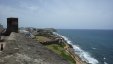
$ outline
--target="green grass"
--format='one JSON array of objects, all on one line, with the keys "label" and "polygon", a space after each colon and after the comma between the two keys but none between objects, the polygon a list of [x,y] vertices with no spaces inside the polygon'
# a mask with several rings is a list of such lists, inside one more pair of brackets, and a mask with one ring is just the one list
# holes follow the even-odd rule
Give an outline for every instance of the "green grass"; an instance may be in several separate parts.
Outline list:
[{"label": "green grass", "polygon": [[51,49],[51,50],[59,55],[65,59],[71,63],[69,64],[75,64],[76,63],[73,59],[64,49],[62,45],[52,44],[50,45],[46,45],[47,48]]},{"label": "green grass", "polygon": [[[51,45],[46,45],[47,49],[48,48],[62,57],[68,61],[69,61],[70,64],[76,64],[76,62],[74,60],[64,49],[65,44],[59,44],[61,45],[55,44],[49,44]],[[48,38],[43,36],[36,36],[37,41],[42,42],[46,41],[50,41],[51,39]]]}]

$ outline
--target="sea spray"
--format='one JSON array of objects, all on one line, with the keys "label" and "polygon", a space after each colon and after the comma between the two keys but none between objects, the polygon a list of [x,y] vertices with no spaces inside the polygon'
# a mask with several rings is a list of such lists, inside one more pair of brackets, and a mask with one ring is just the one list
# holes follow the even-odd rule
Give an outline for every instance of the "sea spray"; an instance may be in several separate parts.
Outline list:
[{"label": "sea spray", "polygon": [[55,32],[52,33],[60,37],[64,38],[65,41],[69,44],[71,44],[75,51],[75,52],[82,60],[88,62],[86,63],[97,64],[99,63],[98,60],[92,57],[91,56],[89,53],[83,50],[78,46],[73,44],[66,36],[63,36]]}]

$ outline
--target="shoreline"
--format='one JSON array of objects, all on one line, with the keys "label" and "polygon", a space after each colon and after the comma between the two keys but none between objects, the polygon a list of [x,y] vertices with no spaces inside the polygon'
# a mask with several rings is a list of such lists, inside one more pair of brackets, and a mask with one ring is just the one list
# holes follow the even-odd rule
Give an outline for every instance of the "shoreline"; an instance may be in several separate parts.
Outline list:
[{"label": "shoreline", "polygon": [[87,62],[82,60],[79,56],[80,55],[76,54],[74,49],[73,48],[72,44],[68,43],[65,39],[65,38],[61,36],[63,35],[59,35],[59,34],[55,32],[54,35],[61,39],[64,39],[62,40],[63,42],[66,46],[64,48],[66,52],[70,54],[70,55],[76,62],[76,64],[90,64],[88,63]]},{"label": "shoreline", "polygon": [[[35,30],[31,30],[29,31],[27,30],[29,33],[28,33],[25,31],[26,33],[25,33],[29,37],[33,38],[31,37],[32,35],[35,36],[35,38],[37,41],[38,42],[44,45],[58,44],[57,45],[61,45],[62,46],[63,43],[63,50],[65,50],[67,54],[68,53],[70,57],[71,56],[71,58],[73,58],[74,61],[76,62],[76,64],[90,64],[86,60],[84,60],[77,54],[77,52],[76,53],[74,47],[71,42],[68,42],[68,38],[66,38],[65,36],[63,36],[57,33],[55,29],[48,29],[46,28],[46,29],[35,29]],[[31,33],[31,35],[29,33]],[[37,39],[38,39],[38,40]],[[64,46],[65,46],[65,47]]]},{"label": "shoreline", "polygon": [[[42,31],[41,30],[41,34],[42,34],[44,35],[37,34],[39,35],[35,36],[37,40],[38,39],[37,41],[44,45],[48,45],[55,44],[62,45],[62,43],[64,47],[62,48],[64,49],[66,53],[68,53],[70,57],[74,60],[75,63],[76,61],[76,64],[89,64],[87,62],[82,60],[79,56],[79,55],[75,53],[75,51],[73,47],[73,45],[69,44],[63,36],[58,34],[57,32],[53,32],[53,30],[51,34],[49,34],[49,37],[45,36],[45,33],[47,36],[47,33],[46,33]],[[47,30],[43,29],[41,29],[45,31]],[[49,32],[48,31],[48,33],[49,33]],[[37,37],[38,37],[38,38],[37,39]]]}]

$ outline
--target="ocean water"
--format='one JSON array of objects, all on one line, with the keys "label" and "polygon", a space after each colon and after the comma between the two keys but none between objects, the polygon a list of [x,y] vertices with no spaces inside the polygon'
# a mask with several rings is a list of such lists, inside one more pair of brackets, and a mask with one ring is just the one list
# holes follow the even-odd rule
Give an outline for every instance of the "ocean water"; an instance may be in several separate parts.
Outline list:
[{"label": "ocean water", "polygon": [[82,30],[76,29],[58,29],[58,32],[57,33],[61,35],[62,35],[62,36],[68,43],[72,44],[74,49],[75,49],[75,53],[76,53],[80,56],[82,60],[86,61],[92,64],[113,64],[113,30],[88,30],[82,29],[84,30],[80,29]]}]

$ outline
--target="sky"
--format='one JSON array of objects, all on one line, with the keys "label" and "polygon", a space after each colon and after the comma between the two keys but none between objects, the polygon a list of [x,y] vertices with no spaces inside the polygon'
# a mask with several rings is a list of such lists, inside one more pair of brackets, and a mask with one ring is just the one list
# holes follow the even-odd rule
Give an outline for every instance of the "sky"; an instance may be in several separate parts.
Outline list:
[{"label": "sky", "polygon": [[28,27],[45,28],[49,28],[66,29],[113,29],[113,0],[0,0],[0,23],[1,23],[6,27],[7,18],[10,17],[15,17],[19,18],[19,27]]}]

